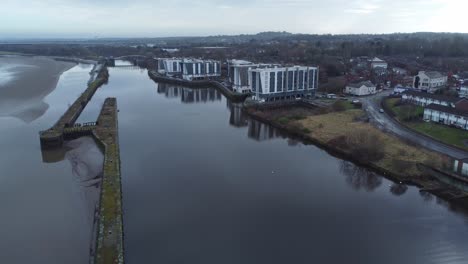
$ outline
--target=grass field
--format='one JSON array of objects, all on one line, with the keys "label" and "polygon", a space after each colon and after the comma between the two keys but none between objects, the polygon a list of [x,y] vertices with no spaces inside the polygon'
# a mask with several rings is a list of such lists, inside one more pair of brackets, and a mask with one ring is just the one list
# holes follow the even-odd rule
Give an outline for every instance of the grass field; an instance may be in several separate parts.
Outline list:
[{"label": "grass field", "polygon": [[298,123],[309,136],[318,140],[324,144],[328,144],[333,140],[340,137],[346,136],[352,131],[360,130],[378,134],[381,140],[379,147],[384,149],[385,154],[384,158],[374,163],[378,166],[398,174],[404,174],[407,176],[417,176],[421,173],[416,166],[417,163],[429,163],[434,166],[441,167],[446,160],[443,156],[409,144],[393,136],[382,132],[368,123],[356,121],[365,113],[361,110],[355,109],[341,112],[334,112],[326,114],[309,116],[301,120],[293,121],[293,123]]},{"label": "grass field", "polygon": [[[424,134],[434,138],[447,144],[452,145],[468,150],[468,146],[464,144],[468,139],[468,131],[447,126],[431,122],[423,122],[421,117],[417,120],[409,121],[405,120],[405,117],[407,117],[407,113],[405,113],[404,108],[402,110],[402,106],[396,106],[400,99],[396,98],[386,99],[385,103],[389,109],[390,109],[395,113],[395,117],[405,125],[410,128]],[[417,107],[417,115],[421,116],[424,111],[422,107]]]},{"label": "grass field", "polygon": [[468,131],[451,127],[446,126],[431,122],[404,122],[407,126],[417,131],[432,137],[441,141],[447,144],[454,145],[461,148],[468,150],[468,147],[464,144],[468,139]]}]

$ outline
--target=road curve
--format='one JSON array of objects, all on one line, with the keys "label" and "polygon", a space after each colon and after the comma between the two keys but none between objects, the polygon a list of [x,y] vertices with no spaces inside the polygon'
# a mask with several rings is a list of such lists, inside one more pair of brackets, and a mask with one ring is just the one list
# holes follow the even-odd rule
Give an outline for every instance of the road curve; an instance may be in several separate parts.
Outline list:
[{"label": "road curve", "polygon": [[390,91],[385,91],[373,96],[362,98],[363,108],[368,114],[373,125],[384,131],[392,134],[426,148],[449,156],[458,159],[468,158],[468,152],[448,145],[435,140],[429,137],[420,134],[400,124],[387,114],[378,112],[381,108],[380,103],[382,99],[390,94]]}]

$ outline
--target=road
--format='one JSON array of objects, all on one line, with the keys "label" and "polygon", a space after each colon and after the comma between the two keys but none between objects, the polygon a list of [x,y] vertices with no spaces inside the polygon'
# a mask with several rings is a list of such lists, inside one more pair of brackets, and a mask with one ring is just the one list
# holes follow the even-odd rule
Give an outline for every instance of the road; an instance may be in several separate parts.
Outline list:
[{"label": "road", "polygon": [[415,132],[405,127],[398,123],[391,117],[385,113],[378,112],[381,108],[380,103],[383,98],[389,95],[392,91],[388,90],[381,93],[368,97],[360,98],[363,104],[363,109],[365,109],[369,116],[372,124],[380,129],[395,135],[399,137],[431,150],[459,159],[468,158],[468,151],[464,151],[447,145]]}]

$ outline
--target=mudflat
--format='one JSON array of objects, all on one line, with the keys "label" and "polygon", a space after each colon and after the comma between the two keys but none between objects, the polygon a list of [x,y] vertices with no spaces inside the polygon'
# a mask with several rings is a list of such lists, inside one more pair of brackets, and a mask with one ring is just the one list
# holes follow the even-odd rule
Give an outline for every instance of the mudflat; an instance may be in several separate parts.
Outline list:
[{"label": "mudflat", "polygon": [[70,69],[77,64],[73,63],[57,61],[50,58],[42,57],[18,56],[0,56],[0,116],[7,116],[16,117],[28,123],[43,115],[49,106],[42,100],[54,90],[62,73]]}]

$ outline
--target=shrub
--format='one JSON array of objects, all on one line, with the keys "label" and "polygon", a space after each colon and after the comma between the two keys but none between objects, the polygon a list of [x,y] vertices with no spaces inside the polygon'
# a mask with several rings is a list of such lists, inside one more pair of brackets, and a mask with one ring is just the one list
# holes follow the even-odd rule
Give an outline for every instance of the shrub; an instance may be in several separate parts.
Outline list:
[{"label": "shrub", "polygon": [[289,121],[289,118],[285,117],[281,117],[277,119],[278,123],[282,124],[280,125],[285,125],[289,123],[290,119]]},{"label": "shrub", "polygon": [[303,128],[302,131],[304,133],[308,134],[312,131],[311,130],[307,128]]},{"label": "shrub", "polygon": [[333,103],[331,107],[332,107],[333,111],[339,112],[344,111],[347,109],[346,102],[344,101],[335,101],[337,102]]},{"label": "shrub", "polygon": [[380,134],[373,130],[368,130],[364,128],[360,128],[349,132],[346,138],[346,144],[352,155],[357,159],[363,161],[367,161],[371,162],[374,161],[378,161],[384,157],[385,150],[384,152],[385,143]]}]

